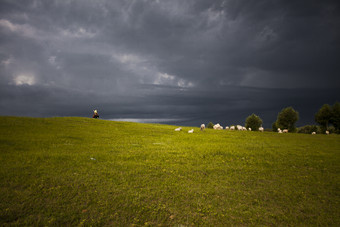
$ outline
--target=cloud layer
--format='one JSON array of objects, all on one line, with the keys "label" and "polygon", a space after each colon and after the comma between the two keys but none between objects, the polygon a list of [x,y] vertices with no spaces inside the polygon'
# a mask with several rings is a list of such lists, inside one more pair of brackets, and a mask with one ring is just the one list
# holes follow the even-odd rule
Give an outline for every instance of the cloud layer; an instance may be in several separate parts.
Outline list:
[{"label": "cloud layer", "polygon": [[211,1],[122,0],[114,1],[98,0],[42,1],[0,1],[0,115],[53,116],[91,116],[92,109],[97,108],[103,118],[168,119],[178,119],[175,123],[191,125],[212,121],[224,124],[242,123],[248,115],[255,113],[261,117],[268,128],[275,119],[279,110],[287,106],[292,106],[300,112],[301,123],[312,123],[314,113],[325,103],[331,104],[340,99],[340,66],[337,61],[340,57],[340,4],[336,1],[301,1],[297,2],[277,1],[241,1],[237,0]]}]

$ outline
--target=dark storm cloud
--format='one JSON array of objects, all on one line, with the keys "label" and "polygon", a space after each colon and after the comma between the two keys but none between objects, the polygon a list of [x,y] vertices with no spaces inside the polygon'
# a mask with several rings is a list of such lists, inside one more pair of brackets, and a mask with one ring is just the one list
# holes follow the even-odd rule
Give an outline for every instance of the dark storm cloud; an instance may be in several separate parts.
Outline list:
[{"label": "dark storm cloud", "polygon": [[338,1],[239,1],[235,0],[215,1],[175,1],[151,0],[129,1],[38,1],[8,1],[0,0],[0,76],[1,93],[0,106],[2,115],[57,116],[90,116],[93,108],[99,109],[102,117],[107,119],[128,118],[178,119],[176,123],[189,124],[218,120],[221,124],[243,123],[246,117],[254,112],[263,118],[267,127],[275,120],[278,111],[287,106],[292,106],[300,112],[301,124],[313,122],[313,115],[323,103],[331,104],[340,99],[337,91],[340,87],[340,67],[336,60],[340,58],[340,10]]}]

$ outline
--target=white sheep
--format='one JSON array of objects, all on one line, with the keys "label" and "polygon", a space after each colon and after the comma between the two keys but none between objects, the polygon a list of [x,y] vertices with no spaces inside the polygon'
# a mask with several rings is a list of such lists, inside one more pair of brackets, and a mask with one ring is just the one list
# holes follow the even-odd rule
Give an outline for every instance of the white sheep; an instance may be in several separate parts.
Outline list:
[{"label": "white sheep", "polygon": [[178,128],[176,128],[175,131],[181,131],[183,129],[180,127]]},{"label": "white sheep", "polygon": [[288,133],[288,129],[283,129],[285,130],[282,130],[283,133]]},{"label": "white sheep", "polygon": [[227,130],[229,130],[229,127],[227,126],[224,128]]},{"label": "white sheep", "polygon": [[219,123],[217,124],[212,127],[216,130],[222,130],[223,129],[222,125],[221,127]]},{"label": "white sheep", "polygon": [[238,125],[236,126],[237,130],[243,130],[243,127],[240,125]]},{"label": "white sheep", "polygon": [[263,127],[259,127],[259,131],[262,132],[264,131],[264,128]]},{"label": "white sheep", "polygon": [[243,132],[244,131],[247,131],[246,127],[242,127]]},{"label": "white sheep", "polygon": [[329,130],[325,131],[326,135],[329,135],[329,131],[327,131]]},{"label": "white sheep", "polygon": [[278,133],[282,133],[282,131],[279,127],[278,132]]},{"label": "white sheep", "polygon": [[189,133],[193,133],[194,131],[194,129],[192,129],[187,132]]},{"label": "white sheep", "polygon": [[231,126],[230,129],[231,130],[235,130],[235,126]]},{"label": "white sheep", "polygon": [[249,126],[248,131],[252,131],[252,130]]},{"label": "white sheep", "polygon": [[205,128],[205,124],[201,124],[200,128],[202,132]]},{"label": "white sheep", "polygon": [[316,134],[316,133],[315,131],[310,134],[314,135]]}]

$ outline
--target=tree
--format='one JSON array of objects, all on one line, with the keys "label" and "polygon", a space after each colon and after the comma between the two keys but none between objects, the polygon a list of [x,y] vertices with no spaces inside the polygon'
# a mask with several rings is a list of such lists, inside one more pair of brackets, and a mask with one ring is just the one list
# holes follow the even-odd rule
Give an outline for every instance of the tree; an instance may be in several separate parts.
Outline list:
[{"label": "tree", "polygon": [[207,128],[211,128],[212,129],[214,125],[212,122],[209,122],[207,126]]},{"label": "tree", "polygon": [[285,108],[278,114],[276,123],[276,127],[279,128],[284,129],[288,129],[289,132],[295,132],[296,130],[295,124],[298,120],[299,119],[299,115],[297,111],[295,111],[292,107],[289,107]]},{"label": "tree", "polygon": [[263,122],[261,118],[253,113],[253,114],[247,117],[245,122],[245,126],[247,129],[250,128],[253,130],[251,131],[258,131],[259,127],[261,127],[261,126]]},{"label": "tree", "polygon": [[332,110],[332,116],[330,122],[334,127],[337,133],[340,133],[340,103],[338,102],[337,102],[333,105]]},{"label": "tree", "polygon": [[276,124],[276,120],[275,122],[273,122],[272,126],[272,130],[273,132],[277,132],[278,128]]},{"label": "tree", "polygon": [[324,104],[315,115],[315,122],[316,122],[321,125],[322,131],[328,130],[329,126],[330,121],[331,122],[332,116],[332,114],[333,116],[331,107],[327,104]]}]

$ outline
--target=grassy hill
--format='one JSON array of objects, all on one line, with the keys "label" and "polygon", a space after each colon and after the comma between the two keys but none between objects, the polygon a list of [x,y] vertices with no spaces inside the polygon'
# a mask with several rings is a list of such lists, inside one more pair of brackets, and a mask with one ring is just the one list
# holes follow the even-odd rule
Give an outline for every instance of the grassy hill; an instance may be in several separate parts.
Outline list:
[{"label": "grassy hill", "polygon": [[175,126],[106,121],[86,118],[36,118],[0,117],[0,225],[56,225],[165,226],[219,226],[242,225],[299,226],[303,225],[340,226],[340,135],[281,134],[268,132],[219,131],[209,130],[201,132],[197,127],[192,135],[186,132],[191,128],[183,127],[184,131],[174,132]]}]

